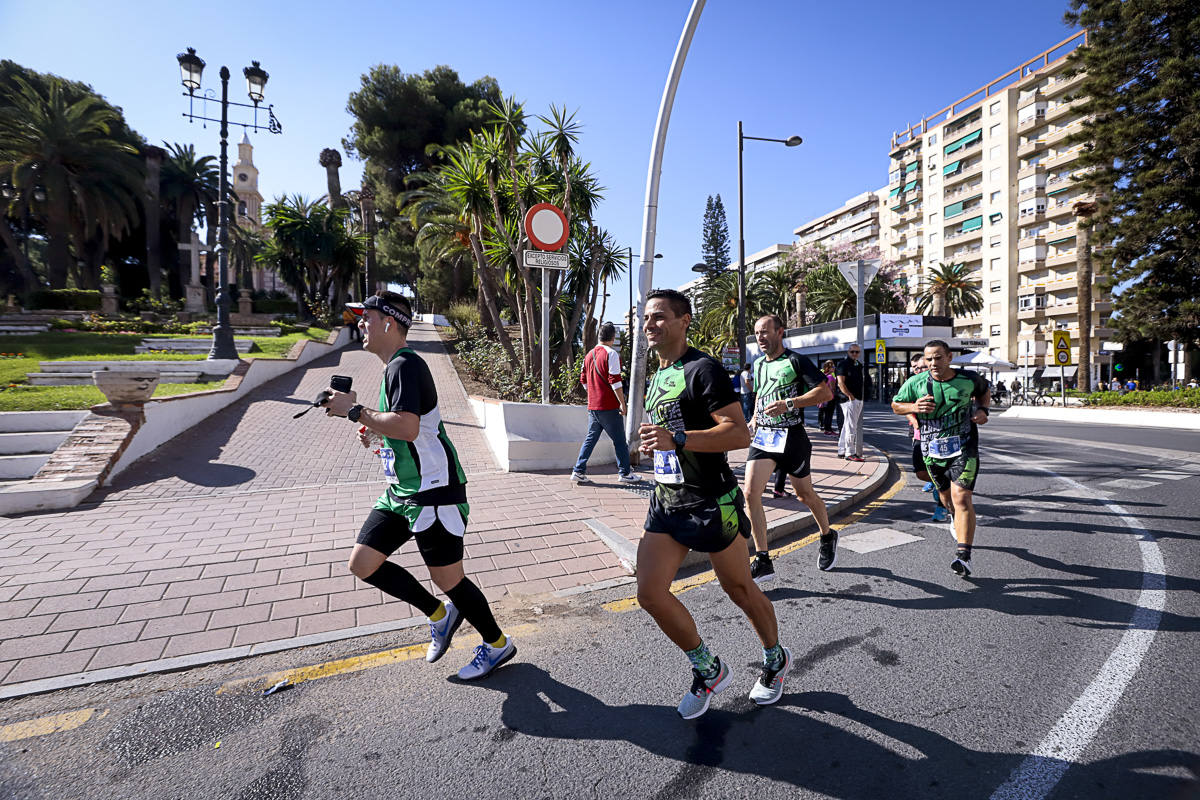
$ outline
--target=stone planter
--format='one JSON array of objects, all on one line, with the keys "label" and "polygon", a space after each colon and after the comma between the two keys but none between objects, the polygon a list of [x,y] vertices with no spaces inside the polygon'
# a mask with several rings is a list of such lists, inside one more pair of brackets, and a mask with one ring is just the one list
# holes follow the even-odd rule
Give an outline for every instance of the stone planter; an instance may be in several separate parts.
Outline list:
[{"label": "stone planter", "polygon": [[116,286],[112,284],[101,284],[101,313],[106,316],[111,315],[117,315],[119,300],[116,290]]},{"label": "stone planter", "polygon": [[113,406],[125,406],[143,403],[150,399],[159,382],[160,372],[151,370],[147,371],[104,370],[92,372],[94,383]]}]

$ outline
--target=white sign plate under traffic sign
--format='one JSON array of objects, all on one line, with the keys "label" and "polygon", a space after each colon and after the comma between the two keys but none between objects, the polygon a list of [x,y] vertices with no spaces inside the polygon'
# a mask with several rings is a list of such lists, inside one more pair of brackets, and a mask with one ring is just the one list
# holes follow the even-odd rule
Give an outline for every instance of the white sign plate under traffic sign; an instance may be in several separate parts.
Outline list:
[{"label": "white sign plate under traffic sign", "polygon": [[569,269],[569,257],[567,253],[547,252],[532,250],[524,250],[524,267],[529,268],[537,268],[565,270]]}]

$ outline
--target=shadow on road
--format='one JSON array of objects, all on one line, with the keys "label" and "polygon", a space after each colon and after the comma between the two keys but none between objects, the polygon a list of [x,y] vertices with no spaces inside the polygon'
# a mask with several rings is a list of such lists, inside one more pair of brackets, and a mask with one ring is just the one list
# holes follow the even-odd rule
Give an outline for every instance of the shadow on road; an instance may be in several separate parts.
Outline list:
[{"label": "shadow on road", "polygon": [[[704,784],[726,771],[778,781],[827,796],[842,798],[912,797],[935,798],[985,797],[1004,782],[1025,757],[1023,753],[975,751],[920,725],[888,718],[858,706],[844,694],[827,692],[787,693],[776,707],[758,707],[745,698],[723,703],[695,721],[683,721],[670,706],[639,704],[609,706],[583,691],[559,682],[541,667],[515,663],[481,686],[504,694],[501,717],[505,727],[492,735],[494,755],[519,736],[582,741],[623,740],[659,757],[679,762],[674,775],[652,798],[704,796]],[[1153,751],[1067,769],[1069,793],[1056,793],[1055,797],[1096,796],[1097,785],[1105,797],[1168,797],[1187,789],[1187,780],[1137,771],[1150,767],[1184,767],[1197,774],[1197,756],[1179,751]],[[1050,759],[1044,759],[1050,772],[1068,766]],[[861,725],[873,733],[864,737],[851,731]],[[810,670],[820,659],[805,659]],[[631,773],[614,763],[609,769]],[[932,714],[954,709],[929,709]]]}]

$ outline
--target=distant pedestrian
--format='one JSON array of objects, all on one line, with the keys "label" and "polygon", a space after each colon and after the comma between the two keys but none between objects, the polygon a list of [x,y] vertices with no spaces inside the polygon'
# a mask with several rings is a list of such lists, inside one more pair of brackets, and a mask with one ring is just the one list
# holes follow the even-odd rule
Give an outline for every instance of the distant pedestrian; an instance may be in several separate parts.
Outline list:
[{"label": "distant pedestrian", "polygon": [[1189,389],[1193,389],[1200,388],[1200,383],[1198,383],[1196,378],[1193,378],[1188,381],[1185,388]]},{"label": "distant pedestrian", "polygon": [[1125,387],[1126,392],[1130,392],[1137,391],[1138,387],[1138,383],[1135,379],[1131,378],[1126,382]]},{"label": "distant pedestrian", "polygon": [[342,317],[343,325],[349,329],[350,341],[361,340],[361,333],[358,327],[358,317],[347,307],[343,312]]},{"label": "distant pedestrian", "polygon": [[585,356],[580,381],[587,389],[589,426],[571,476],[573,483],[589,482],[586,472],[588,462],[601,433],[606,433],[613,442],[619,473],[618,481],[625,483],[635,483],[640,480],[631,470],[629,453],[622,420],[627,410],[621,375],[620,355],[615,346],[616,327],[612,322],[604,322],[599,329],[600,343]]},{"label": "distant pedestrian", "polygon": [[835,411],[839,418],[839,431],[842,426],[843,419],[838,399],[839,391],[835,372],[836,366],[834,361],[826,360],[822,365],[822,369],[833,399],[824,402],[819,406],[818,417],[819,426],[825,435],[834,435],[833,422]]},{"label": "distant pedestrian", "polygon": [[744,363],[741,371],[738,376],[738,386],[740,395],[740,399],[744,417],[748,420],[752,417],[755,397],[752,375],[749,363]]},{"label": "distant pedestrian", "polygon": [[854,462],[862,462],[863,442],[862,422],[864,407],[864,400],[869,391],[870,379],[867,366],[862,359],[862,349],[858,343],[852,343],[848,349],[848,355],[839,362],[836,372],[839,387],[847,399],[843,404],[845,418],[838,442],[838,456]]},{"label": "distant pedestrian", "polygon": [[1111,379],[1109,386],[1109,390],[1111,391],[1120,393],[1122,390],[1122,384],[1118,378],[1115,377]]}]

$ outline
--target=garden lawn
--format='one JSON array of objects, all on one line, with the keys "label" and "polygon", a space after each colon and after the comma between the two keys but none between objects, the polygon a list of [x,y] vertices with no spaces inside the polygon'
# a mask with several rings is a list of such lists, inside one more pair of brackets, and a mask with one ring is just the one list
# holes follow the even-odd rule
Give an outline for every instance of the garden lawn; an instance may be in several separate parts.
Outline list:
[{"label": "garden lawn", "polygon": [[[105,401],[102,394],[93,386],[29,386],[26,374],[40,371],[39,362],[53,360],[132,360],[136,361],[203,360],[204,356],[162,353],[135,354],[134,350],[145,338],[201,338],[193,335],[163,336],[83,332],[50,332],[42,334],[0,337],[0,395],[0,411],[68,410],[85,409]],[[325,341],[330,331],[313,327],[303,332],[274,337],[237,337],[253,339],[256,351],[241,356],[247,361],[257,357],[284,357],[298,340]],[[160,397],[219,388],[224,381],[196,384],[159,384],[153,397]]]}]

